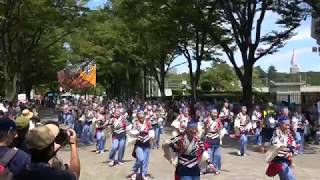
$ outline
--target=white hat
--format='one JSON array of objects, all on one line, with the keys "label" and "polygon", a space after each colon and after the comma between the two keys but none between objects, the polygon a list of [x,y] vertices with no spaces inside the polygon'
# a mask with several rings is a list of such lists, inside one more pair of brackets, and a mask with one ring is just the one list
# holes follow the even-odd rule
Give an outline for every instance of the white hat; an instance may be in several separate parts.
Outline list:
[{"label": "white hat", "polygon": [[9,111],[5,108],[3,103],[0,103],[0,110],[4,112],[5,112]]},{"label": "white hat", "polygon": [[27,109],[24,109],[22,112],[22,116],[29,119],[33,117],[33,113]]}]

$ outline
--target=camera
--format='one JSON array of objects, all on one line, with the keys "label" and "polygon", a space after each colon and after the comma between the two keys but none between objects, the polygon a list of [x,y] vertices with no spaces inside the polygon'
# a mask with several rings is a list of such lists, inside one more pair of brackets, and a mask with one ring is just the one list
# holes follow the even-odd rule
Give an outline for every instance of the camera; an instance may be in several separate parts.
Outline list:
[{"label": "camera", "polygon": [[59,133],[55,139],[55,143],[60,144],[62,146],[64,146],[68,144],[70,139],[70,135],[71,136],[73,135],[71,131],[69,131],[66,129],[64,129],[60,128],[59,131]]}]

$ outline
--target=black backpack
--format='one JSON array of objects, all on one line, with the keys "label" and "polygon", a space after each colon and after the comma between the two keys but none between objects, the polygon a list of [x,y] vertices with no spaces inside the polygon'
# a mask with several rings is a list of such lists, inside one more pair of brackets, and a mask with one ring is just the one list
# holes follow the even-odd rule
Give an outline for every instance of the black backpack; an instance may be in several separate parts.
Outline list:
[{"label": "black backpack", "polygon": [[8,166],[10,162],[15,156],[18,151],[18,149],[14,148],[10,148],[0,159],[0,180],[14,180],[14,175],[10,170],[8,167]]}]

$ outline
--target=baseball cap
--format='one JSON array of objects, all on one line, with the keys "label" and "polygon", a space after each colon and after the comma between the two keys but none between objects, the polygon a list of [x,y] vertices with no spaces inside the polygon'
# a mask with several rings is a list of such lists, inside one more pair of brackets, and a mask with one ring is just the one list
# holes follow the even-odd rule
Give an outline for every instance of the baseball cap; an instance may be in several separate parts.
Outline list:
[{"label": "baseball cap", "polygon": [[189,121],[187,125],[187,127],[188,129],[193,128],[197,128],[198,124],[194,119],[190,121]]},{"label": "baseball cap", "polygon": [[290,121],[288,116],[280,116],[278,120],[279,123],[282,124],[290,124]]},{"label": "baseball cap", "polygon": [[214,108],[210,110],[212,114],[213,113],[218,113],[217,109]]},{"label": "baseball cap", "polygon": [[26,144],[29,149],[43,150],[53,143],[55,139],[59,133],[59,129],[56,125],[52,124],[48,124],[46,125],[37,127],[30,130],[26,137]]},{"label": "baseball cap", "polygon": [[20,116],[16,118],[15,121],[14,121],[17,127],[17,129],[23,129],[28,127],[29,125],[29,121],[31,120],[23,116]]},{"label": "baseball cap", "polygon": [[14,131],[16,130],[16,126],[14,122],[15,121],[13,121],[9,119],[1,119],[0,122],[0,132],[5,132]]}]

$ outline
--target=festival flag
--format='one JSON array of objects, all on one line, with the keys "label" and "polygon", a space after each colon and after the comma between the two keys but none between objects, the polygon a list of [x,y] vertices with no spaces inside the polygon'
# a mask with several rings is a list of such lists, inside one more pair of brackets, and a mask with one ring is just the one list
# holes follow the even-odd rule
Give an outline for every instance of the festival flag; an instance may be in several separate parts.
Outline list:
[{"label": "festival flag", "polygon": [[64,69],[58,72],[57,75],[58,80],[63,87],[71,89],[86,89],[91,87],[96,86],[96,64],[92,61],[86,61],[78,65],[69,65]]},{"label": "festival flag", "polygon": [[89,82],[91,85],[96,86],[96,64],[89,64],[89,65],[85,67],[85,69],[81,71],[80,76],[80,78],[81,76],[83,80]]}]

